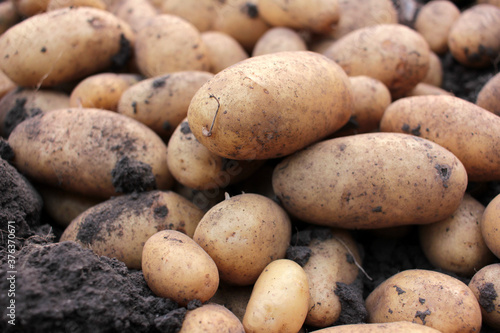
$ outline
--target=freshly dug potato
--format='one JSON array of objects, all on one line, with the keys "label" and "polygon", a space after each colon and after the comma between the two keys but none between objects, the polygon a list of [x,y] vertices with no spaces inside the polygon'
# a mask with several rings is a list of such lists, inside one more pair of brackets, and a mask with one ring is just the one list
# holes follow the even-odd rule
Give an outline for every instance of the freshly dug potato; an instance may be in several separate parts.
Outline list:
[{"label": "freshly dug potato", "polygon": [[186,313],[179,333],[194,333],[217,332],[240,333],[245,333],[244,327],[239,319],[229,310],[225,307],[221,305],[210,303],[208,303]]},{"label": "freshly dug potato", "polygon": [[0,3],[0,34],[2,34],[11,27],[18,23],[21,19],[21,18],[16,9],[14,5],[14,1],[5,1]]},{"label": "freshly dug potato", "polygon": [[207,0],[151,0],[152,4],[158,8],[160,13],[178,16],[186,20],[195,26],[200,31],[207,31],[213,28],[214,22],[218,15],[218,11],[221,6],[221,1]]},{"label": "freshly dug potato", "polygon": [[96,8],[102,10],[106,10],[106,3],[101,0],[49,0],[47,6],[46,11],[50,11],[70,7],[81,7],[83,6]]},{"label": "freshly dug potato", "polygon": [[217,265],[221,280],[229,284],[245,286],[253,284],[267,265],[274,260],[284,258],[291,236],[291,223],[285,211],[277,204],[269,198],[255,194],[249,193],[235,196],[225,200],[216,205],[205,214],[197,226],[193,238],[213,259]]},{"label": "freshly dug potato", "polygon": [[500,195],[497,195],[493,200],[489,202],[482,216],[480,224],[482,234],[488,248],[494,253],[496,257],[500,258]]},{"label": "freshly dug potato", "polygon": [[214,295],[210,300],[210,302],[222,305],[228,309],[241,321],[242,321],[245,313],[246,307],[250,298],[253,289],[253,285],[247,286],[236,286],[221,282],[217,291]]},{"label": "freshly dug potato", "polygon": [[141,260],[144,243],[157,232],[165,229],[178,231],[192,237],[198,223],[203,216],[203,212],[192,203],[178,194],[170,191],[150,191],[137,194],[129,194],[110,199],[88,209],[74,219],[61,236],[61,241],[74,241],[85,247],[91,248],[96,254],[118,259],[126,264],[129,269],[141,269]]},{"label": "freshly dug potato", "polygon": [[196,299],[206,303],[216,292],[219,282],[219,276],[215,263],[203,249],[187,235],[175,230],[164,230],[156,233],[148,239],[144,245],[142,256],[142,270],[146,281],[150,289],[158,296],[172,299],[182,306],[186,306],[191,301]]},{"label": "freshly dug potato", "polygon": [[309,304],[309,294],[308,279],[303,269],[296,262],[286,259],[280,259],[274,261],[267,265],[255,284],[243,319],[243,325],[247,333],[261,332],[278,333],[287,333],[298,332],[302,326],[307,315]]},{"label": "freshly dug potato", "polygon": [[186,119],[175,130],[168,143],[168,150],[167,161],[168,167],[173,177],[180,183],[190,188],[198,190],[206,190],[219,188],[223,188],[247,178],[251,175],[265,162],[261,160],[232,160],[221,157],[212,153],[198,141],[191,131]]},{"label": "freshly dug potato", "polygon": [[300,30],[306,30],[322,34],[330,33],[333,29],[335,24],[339,21],[340,15],[340,8],[338,0],[322,0],[294,1],[290,2],[286,0],[259,0],[258,5],[259,13],[262,15],[263,19],[273,26],[282,26]]},{"label": "freshly dug potato", "polygon": [[213,153],[223,157],[234,159],[266,159],[288,155],[320,139],[332,134],[346,123],[351,115],[353,104],[350,82],[343,70],[331,60],[319,54],[308,51],[296,51],[275,53],[247,59],[217,74],[199,89],[192,99],[188,112],[188,120],[191,129],[197,139]]},{"label": "freshly dug potato", "polygon": [[442,95],[433,96],[417,96],[400,99],[392,103],[385,111],[380,124],[381,131],[388,132],[399,132],[412,134],[432,141],[446,148],[459,158],[465,167],[470,181],[477,181],[500,180],[500,156],[495,148],[500,144],[500,117],[474,104],[457,97]]},{"label": "freshly dug potato", "polygon": [[[77,8],[65,8],[44,13],[31,17],[17,24],[0,36],[0,48],[1,52],[0,67],[17,85],[30,87],[48,87],[83,78],[89,75],[110,67],[121,67],[129,60],[135,37],[129,25],[109,12],[89,7],[79,7]],[[74,27],[69,29],[60,27]]]},{"label": "freshly dug potato", "polygon": [[283,27],[274,27],[265,32],[257,42],[252,52],[252,56],[288,51],[307,51],[307,46],[303,38],[295,31],[289,28]]},{"label": "freshly dug potato", "polygon": [[500,117],[500,73],[497,73],[482,87],[477,96],[476,105],[477,105],[487,110],[492,112]]},{"label": "freshly dug potato", "polygon": [[147,77],[153,77],[180,71],[208,71],[210,68],[210,59],[208,55],[208,50],[202,39],[199,30],[189,22],[177,16],[166,14],[161,14],[153,17],[137,32],[136,36],[135,55],[137,65],[141,73]]},{"label": "freshly dug potato", "polygon": [[418,269],[412,269],[399,272],[386,280],[370,293],[365,303],[369,316],[368,323],[385,323],[401,321],[406,321],[421,324],[438,330],[442,332],[479,332],[482,324],[481,312],[479,304],[470,288],[458,279],[445,274],[434,271]]},{"label": "freshly dug potato", "polygon": [[128,23],[136,34],[140,29],[147,24],[152,17],[156,16],[159,12],[157,8],[153,6],[149,0],[121,0],[115,2],[108,10],[121,19]]},{"label": "freshly dug potato", "polygon": [[422,7],[418,13],[416,18],[414,27],[426,40],[429,44],[431,50],[438,54],[445,54],[448,50],[448,36],[453,25],[460,15],[460,11],[452,1],[440,0],[429,2]]},{"label": "freshly dug potato", "polygon": [[453,93],[436,86],[422,82],[420,82],[411,90],[405,94],[405,97],[419,96],[436,95],[443,95],[454,96],[454,94]]},{"label": "freshly dug potato", "polygon": [[379,80],[385,84],[391,92],[393,98],[400,97],[410,90],[426,77],[429,67],[429,46],[423,37],[415,31],[400,24],[380,24],[373,26],[358,29],[344,36],[331,45],[323,54],[337,62],[346,72],[350,76],[366,75]]},{"label": "freshly dug potato", "polygon": [[70,108],[56,110],[27,119],[18,125],[10,135],[9,142],[15,153],[14,163],[19,170],[28,176],[40,182],[85,195],[106,198],[122,193],[138,192],[154,188],[166,189],[172,186],[173,180],[166,164],[167,147],[155,133],[144,125],[132,119],[114,112],[98,109]]},{"label": "freshly dug potato", "polygon": [[462,12],[451,28],[448,38],[448,44],[450,52],[457,61],[467,66],[474,67],[486,67],[491,65],[500,53],[500,38],[497,37],[500,35],[500,8],[490,4],[478,4]]},{"label": "freshly dug potato", "polygon": [[483,321],[491,327],[500,331],[500,263],[496,263],[484,267],[477,272],[472,278],[468,285],[476,297],[481,307]]},{"label": "freshly dug potato", "polygon": [[161,75],[140,81],[127,89],[122,94],[118,104],[117,111],[144,124],[153,130],[161,137],[167,141],[176,128],[187,115],[189,104],[194,95],[203,84],[213,77],[212,73],[201,71],[182,71],[173,73]]},{"label": "freshly dug potato", "polygon": [[314,224],[349,229],[374,229],[400,225],[432,223],[449,217],[459,206],[467,186],[467,176],[464,166],[451,152],[430,141],[406,134],[392,133],[367,133],[327,140],[315,144],[286,158],[275,167],[273,178],[273,188],[284,207],[289,213],[304,221]]},{"label": "freshly dug potato", "polygon": [[91,75],[79,82],[72,91],[70,95],[70,107],[96,108],[100,109],[104,109],[112,111],[117,111],[119,100],[124,91],[141,80],[141,76],[137,74],[98,73],[100,74]]},{"label": "freshly dug potato", "polygon": [[441,87],[442,86],[443,78],[443,70],[441,61],[437,54],[433,52],[430,52],[430,57],[429,70],[426,76],[421,82],[421,83],[425,83],[433,85],[437,87]]},{"label": "freshly dug potato", "polygon": [[208,49],[211,62],[210,72],[217,73],[226,68],[240,61],[247,59],[249,56],[245,50],[236,39],[226,33],[218,31],[206,31],[201,33],[201,37]]},{"label": "freshly dug potato", "polygon": [[483,267],[494,262],[495,257],[488,248],[481,233],[480,225],[480,221],[485,208],[481,203],[468,194],[465,194],[462,202],[457,210],[448,219],[434,223],[419,226],[419,235],[421,247],[427,258],[434,266],[460,275],[470,277]]},{"label": "freshly dug potato", "polygon": [[340,325],[313,331],[318,333],[399,333],[403,332],[408,333],[440,333],[441,331],[420,324],[403,321],[399,322],[395,322],[379,324],[375,323],[369,324],[358,324]]}]

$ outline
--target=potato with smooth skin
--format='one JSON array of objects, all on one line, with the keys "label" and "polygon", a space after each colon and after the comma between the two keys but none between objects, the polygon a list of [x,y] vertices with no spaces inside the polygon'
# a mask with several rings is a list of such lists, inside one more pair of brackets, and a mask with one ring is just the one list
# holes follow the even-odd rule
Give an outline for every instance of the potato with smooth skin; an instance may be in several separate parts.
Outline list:
[{"label": "potato with smooth skin", "polygon": [[217,73],[226,68],[240,61],[247,59],[249,56],[245,50],[236,39],[226,33],[218,31],[206,31],[201,33],[201,37],[208,49],[211,62],[210,72]]},{"label": "potato with smooth skin", "polygon": [[309,289],[307,276],[302,268],[296,262],[286,259],[275,260],[267,265],[255,283],[243,320],[243,325],[247,333],[261,332],[278,333],[287,333],[298,332],[302,326],[307,315],[309,303]]},{"label": "potato with smooth skin", "polygon": [[240,333],[245,333],[244,327],[239,319],[229,310],[225,307],[221,305],[210,303],[201,306],[193,310],[188,311],[185,316],[179,333],[194,333],[217,332]]},{"label": "potato with smooth skin", "polygon": [[[135,38],[131,28],[127,23],[109,12],[89,7],[79,7],[77,8],[64,8],[33,16],[17,24],[0,36],[0,47],[1,53],[0,68],[18,85],[28,87],[47,87],[80,79],[112,66],[118,68],[126,64],[130,58]],[[60,29],[70,26],[74,29]]]},{"label": "potato with smooth skin", "polygon": [[493,253],[496,257],[500,258],[500,195],[497,195],[493,200],[489,202],[482,216],[480,224],[482,234],[487,246]]},{"label": "potato with smooth skin", "polygon": [[398,132],[411,134],[434,142],[446,148],[459,158],[465,167],[470,181],[479,181],[500,180],[500,156],[496,148],[500,143],[500,117],[472,103],[457,97],[444,95],[436,95],[432,96],[418,96],[403,98],[392,103],[385,111],[380,124],[380,130],[384,132]]},{"label": "potato with smooth skin", "polygon": [[217,267],[211,257],[195,242],[187,235],[175,230],[164,230],[156,233],[148,239],[144,245],[142,256],[142,270],[148,287],[158,296],[172,299],[182,306],[186,306],[192,300],[199,300],[203,303],[209,300],[216,292],[219,282]]},{"label": "potato with smooth skin", "polygon": [[492,112],[500,117],[500,72],[495,75],[486,82],[486,83],[481,89],[477,95],[476,104],[477,105],[487,110]]},{"label": "potato with smooth skin", "polygon": [[403,321],[399,322],[395,322],[379,324],[375,323],[369,324],[356,324],[340,325],[313,331],[319,333],[399,333],[403,332],[408,333],[442,333],[439,330],[419,324]]},{"label": "potato with smooth skin", "polygon": [[151,3],[159,9],[160,13],[178,16],[186,20],[195,26],[200,32],[209,30],[213,28],[214,22],[218,15],[218,11],[221,5],[221,1],[207,0],[151,0]]},{"label": "potato with smooth skin", "polygon": [[267,265],[274,260],[284,258],[290,241],[291,233],[291,222],[285,211],[271,199],[257,194],[248,193],[231,197],[212,207],[203,217],[196,228],[193,238],[214,260],[218,268],[221,280],[229,284],[245,286],[253,284]]},{"label": "potato with smooth skin", "polygon": [[99,109],[70,108],[56,110],[27,119],[18,125],[9,137],[9,143],[15,154],[14,162],[17,168],[26,175],[40,182],[63,189],[99,198],[107,198],[123,193],[138,192],[156,188],[167,189],[173,185],[173,180],[166,163],[167,148],[164,142],[148,127],[130,118],[111,111]]},{"label": "potato with smooth skin", "polygon": [[157,8],[153,6],[149,0],[120,0],[112,3],[111,8],[107,9],[112,13],[129,24],[136,34],[140,29],[147,24],[150,19],[158,14]]},{"label": "potato with smooth skin", "polygon": [[444,148],[430,141],[406,134],[376,132],[343,137],[327,140],[317,143],[281,161],[275,168],[273,176],[273,188],[285,209],[292,215],[302,220],[313,224],[350,229],[373,229],[412,224],[424,224],[438,221],[450,216],[459,206],[467,186],[467,176],[464,166],[453,154]]},{"label": "potato with smooth skin", "polygon": [[21,19],[20,15],[19,15],[14,6],[14,1],[5,1],[0,3],[0,34],[2,34],[11,27],[18,23]]},{"label": "potato with smooth skin", "polygon": [[489,265],[482,268],[474,275],[468,285],[476,297],[481,307],[483,321],[492,328],[500,330],[500,263],[495,263],[490,265]]},{"label": "potato with smooth skin", "polygon": [[482,324],[481,312],[479,304],[470,288],[465,284],[452,276],[434,271],[419,269],[411,269],[397,273],[383,282],[370,293],[366,299],[365,303],[368,314],[368,323],[384,323],[402,321],[406,321],[420,324],[437,329],[442,332],[479,332]]},{"label": "potato with smooth skin", "polygon": [[292,153],[335,132],[347,122],[352,113],[353,103],[350,81],[342,69],[334,62],[319,54],[308,51],[293,51],[276,53],[249,58],[217,74],[199,89],[192,99],[188,112],[188,120],[191,129],[197,139],[213,153],[226,158],[242,160],[247,159],[266,159],[284,156]]},{"label": "potato with smooth skin", "polygon": [[432,52],[429,53],[430,57],[429,68],[428,72],[426,76],[420,83],[425,83],[433,85],[437,87],[441,87],[442,86],[443,78],[443,70],[441,60],[436,53]]},{"label": "potato with smooth skin", "polygon": [[454,96],[454,94],[448,91],[436,86],[422,82],[420,82],[411,90],[405,94],[405,97],[421,96],[436,95],[441,95]]},{"label": "potato with smooth skin", "polygon": [[295,31],[289,28],[283,27],[273,27],[261,36],[257,42],[252,52],[252,56],[288,51],[307,51],[307,46],[303,38]]}]

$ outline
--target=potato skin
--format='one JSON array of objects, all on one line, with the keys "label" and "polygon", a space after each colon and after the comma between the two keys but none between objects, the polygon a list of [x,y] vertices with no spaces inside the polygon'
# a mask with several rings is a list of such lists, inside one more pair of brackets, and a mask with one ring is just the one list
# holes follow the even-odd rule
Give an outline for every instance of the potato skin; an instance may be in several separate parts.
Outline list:
[{"label": "potato skin", "polygon": [[266,54],[287,51],[307,51],[307,46],[303,38],[294,30],[284,27],[274,27],[265,32],[257,42],[252,52],[252,56],[256,56]]},{"label": "potato skin", "polygon": [[218,31],[206,31],[201,33],[201,37],[208,49],[211,62],[210,72],[217,73],[226,68],[240,61],[247,59],[249,56],[245,50],[236,39],[226,33]]},{"label": "potato skin", "polygon": [[369,316],[368,323],[383,323],[401,321],[406,321],[425,325],[443,332],[479,332],[481,328],[482,318],[479,304],[470,288],[459,280],[448,275],[434,271],[418,269],[413,269],[400,272],[387,279],[371,292],[365,303]]},{"label": "potato skin", "polygon": [[245,333],[244,327],[239,319],[229,310],[225,307],[221,305],[210,303],[208,303],[186,313],[179,333],[195,333],[216,332],[239,333]]},{"label": "potato skin", "polygon": [[427,140],[406,134],[392,133],[368,133],[328,140],[317,143],[287,158],[275,167],[273,178],[273,186],[275,193],[289,213],[303,220],[313,224],[350,229],[371,229],[410,224],[425,224],[441,220],[451,215],[459,206],[467,185],[467,175],[461,162],[451,153],[442,147]]},{"label": "potato skin", "polygon": [[489,202],[481,218],[480,226],[481,228],[481,232],[488,248],[494,253],[496,257],[500,258],[500,195],[497,195],[493,200]]},{"label": "potato skin", "polygon": [[500,330],[500,298],[498,297],[500,294],[500,263],[495,263],[481,268],[472,278],[468,285],[478,300],[481,307],[483,321],[493,328]]},{"label": "potato skin", "polygon": [[476,105],[477,105],[499,116],[500,116],[500,73],[497,73],[482,87],[477,96]]},{"label": "potato skin", "polygon": [[440,333],[441,331],[419,324],[408,322],[402,321],[400,322],[395,322],[379,324],[378,323],[364,324],[358,324],[340,325],[313,331],[319,333],[398,333],[402,332],[415,333]]},{"label": "potato skin", "polygon": [[[196,138],[213,153],[231,159],[266,159],[288,155],[334,132],[347,122],[352,112],[353,101],[349,79],[340,67],[322,55],[308,51],[296,51],[275,53],[247,59],[217,74],[197,91],[190,104],[188,112],[188,122]],[[215,121],[211,134],[210,129],[215,116]]]}]

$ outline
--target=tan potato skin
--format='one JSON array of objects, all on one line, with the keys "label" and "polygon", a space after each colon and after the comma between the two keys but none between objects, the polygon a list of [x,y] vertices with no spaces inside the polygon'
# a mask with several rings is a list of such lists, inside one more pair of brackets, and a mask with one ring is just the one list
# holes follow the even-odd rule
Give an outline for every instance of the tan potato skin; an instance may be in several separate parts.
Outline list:
[{"label": "tan potato skin", "polygon": [[[44,87],[52,86],[82,78],[108,67],[113,64],[116,55],[122,51],[126,56],[128,48],[133,48],[135,37],[129,25],[109,12],[89,7],[80,7],[76,8],[65,8],[44,13],[29,18],[11,28],[0,37],[0,46],[1,54],[0,67],[18,86],[33,87],[40,85]],[[72,29],[61,29],[61,27],[75,27]]]},{"label": "tan potato skin", "polygon": [[203,40],[209,51],[209,56],[211,60],[211,65],[210,72],[217,73],[226,68],[240,61],[246,60],[249,56],[245,50],[238,41],[226,33],[218,31],[206,31],[201,33],[202,40]]},{"label": "tan potato skin", "polygon": [[108,10],[121,19],[128,23],[131,27],[136,34],[141,28],[147,24],[150,19],[158,14],[158,9],[152,5],[152,3],[148,0],[118,0],[113,2],[113,3]]},{"label": "tan potato skin", "polygon": [[332,139],[317,143],[287,158],[275,167],[273,178],[273,189],[287,211],[298,218],[313,224],[350,229],[374,229],[402,225],[431,223],[448,217],[458,208],[467,186],[467,176],[463,165],[452,153],[440,146],[429,141],[411,135],[395,133],[369,133]]},{"label": "tan potato skin", "polygon": [[496,257],[500,258],[500,195],[497,195],[493,200],[489,202],[481,218],[480,227],[481,225],[481,232],[488,248],[494,253]]},{"label": "tan potato skin", "polygon": [[365,303],[368,314],[368,323],[384,323],[400,321],[406,321],[425,325],[443,332],[479,332],[482,324],[481,312],[479,304],[470,288],[459,280],[443,273],[427,270],[414,269],[403,271],[394,275],[383,282],[368,296]]},{"label": "tan potato skin", "polygon": [[[251,58],[241,62],[219,73],[200,88],[191,101],[188,112],[188,122],[196,138],[213,153],[231,159],[266,159],[288,155],[334,132],[347,122],[352,112],[353,100],[349,79],[340,67],[322,55],[308,51],[296,51],[271,54]],[[215,122],[210,137],[208,133],[215,116]]]},{"label": "tan potato skin", "polygon": [[257,42],[252,52],[252,56],[288,51],[307,51],[307,46],[303,38],[294,30],[284,27],[275,27],[268,30]]},{"label": "tan potato skin", "polygon": [[2,34],[11,27],[19,22],[21,18],[14,6],[14,1],[5,1],[0,4],[0,34]]},{"label": "tan potato skin", "polygon": [[106,10],[106,3],[101,0],[49,0],[47,6],[46,11],[50,11],[68,7],[81,7],[83,6],[96,8],[102,10]]},{"label": "tan potato skin", "polygon": [[500,263],[495,263],[484,267],[477,272],[472,278],[468,285],[480,303],[483,321],[493,328],[500,330],[500,297],[497,296],[500,295]]},{"label": "tan potato skin", "polygon": [[430,84],[437,87],[441,87],[442,86],[443,78],[443,70],[441,61],[437,54],[433,52],[430,52],[430,59],[429,68],[428,72],[426,76],[420,83],[425,83]]},{"label": "tan potato skin", "polygon": [[118,195],[112,181],[112,171],[120,160],[125,157],[151,166],[158,190],[172,187],[173,181],[166,163],[167,147],[153,131],[134,120],[114,112],[98,109],[69,108],[57,110],[31,118],[18,125],[9,137],[9,142],[16,155],[14,161],[16,167],[28,176],[38,181],[70,191],[101,198],[107,198]]},{"label": "tan potato skin", "polygon": [[441,331],[435,329],[430,327],[419,324],[408,322],[390,322],[392,323],[375,324],[377,323],[367,324],[357,324],[343,325],[335,326],[313,331],[319,333],[400,333],[404,332],[413,333],[440,333]]},{"label": "tan potato skin", "polygon": [[441,95],[433,96],[418,96],[405,98],[394,102],[386,109],[380,124],[380,130],[384,132],[399,132],[412,134],[432,141],[446,148],[459,158],[466,168],[470,181],[487,181],[500,179],[500,156],[496,148],[500,143],[500,134],[498,130],[500,126],[500,117],[458,97]]},{"label": "tan potato skin", "polygon": [[443,95],[454,96],[454,94],[437,86],[421,82],[420,82],[411,90],[407,93],[406,92],[405,97],[419,96],[438,95]]},{"label": "tan potato skin", "polygon": [[244,327],[239,319],[229,310],[225,307],[221,305],[209,303],[187,312],[185,316],[179,333],[197,333],[216,332],[239,333],[245,333]]},{"label": "tan potato skin", "polygon": [[150,1],[164,14],[176,15],[188,21],[196,27],[201,32],[209,30],[213,28],[214,22],[219,14],[218,11],[222,4],[220,1],[208,0],[169,0],[167,1],[157,0]]},{"label": "tan potato skin", "polygon": [[492,112],[500,117],[500,73],[497,73],[482,87],[477,96],[476,105],[477,105],[487,110]]}]

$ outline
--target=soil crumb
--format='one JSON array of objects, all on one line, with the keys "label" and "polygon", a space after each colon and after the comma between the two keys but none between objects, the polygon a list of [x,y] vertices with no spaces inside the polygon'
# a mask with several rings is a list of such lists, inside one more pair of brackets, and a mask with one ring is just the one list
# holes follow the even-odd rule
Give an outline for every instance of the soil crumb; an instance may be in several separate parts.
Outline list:
[{"label": "soil crumb", "polygon": [[112,177],[112,183],[117,193],[125,193],[142,192],[156,189],[156,180],[152,170],[151,166],[143,162],[132,159],[124,155],[116,164],[111,173]]},{"label": "soil crumb", "polygon": [[349,285],[338,281],[336,284],[335,294],[339,297],[341,304],[341,311],[340,316],[335,325],[342,325],[365,323],[368,315],[363,298],[363,288],[361,279],[357,279],[354,283]]}]

